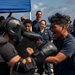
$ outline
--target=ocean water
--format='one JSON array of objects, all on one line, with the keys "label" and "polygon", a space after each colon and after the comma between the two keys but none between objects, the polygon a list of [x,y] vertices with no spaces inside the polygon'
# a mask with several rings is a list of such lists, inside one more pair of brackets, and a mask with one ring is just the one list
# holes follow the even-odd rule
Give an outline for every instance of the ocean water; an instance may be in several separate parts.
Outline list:
[{"label": "ocean water", "polygon": [[46,29],[49,29],[50,27],[49,23],[48,25],[47,23]]}]

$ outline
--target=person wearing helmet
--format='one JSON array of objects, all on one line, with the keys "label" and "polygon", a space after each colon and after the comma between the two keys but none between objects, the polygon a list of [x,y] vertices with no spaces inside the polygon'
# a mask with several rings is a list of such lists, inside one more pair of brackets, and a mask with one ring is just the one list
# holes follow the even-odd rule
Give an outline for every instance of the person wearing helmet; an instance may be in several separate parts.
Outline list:
[{"label": "person wearing helmet", "polygon": [[20,57],[17,52],[14,46],[15,44],[19,44],[19,43],[21,40],[21,35],[22,29],[21,25],[22,25],[20,21],[14,18],[10,17],[8,18],[2,22],[0,24],[0,30],[1,28],[0,32],[3,34],[0,36],[0,75],[10,75],[10,69],[9,71],[10,67],[13,67],[13,72],[17,72],[21,74],[22,75],[22,74],[27,75],[31,75],[33,74],[28,74],[29,71],[34,69],[35,67],[35,62],[31,57],[27,57],[26,59]]},{"label": "person wearing helmet", "polygon": [[[10,72],[7,68],[8,68],[8,65],[11,67],[12,67],[11,75],[34,75],[33,72],[34,74],[36,65],[35,61],[38,61],[39,63],[43,62],[46,58],[47,57],[51,55],[51,56],[56,54],[57,50],[56,46],[52,43],[49,43],[45,44],[40,53],[39,51],[37,55],[37,53],[32,55],[34,57],[30,57],[30,54],[29,57],[25,58],[25,59],[20,57],[17,52],[14,46],[15,45],[19,44],[21,40],[22,40],[21,35],[24,36],[26,36],[30,38],[31,39],[38,39],[39,37],[39,35],[37,34],[27,33],[29,32],[25,33],[24,34],[22,23],[18,20],[12,17],[10,17],[6,19],[0,23],[0,27],[2,34],[0,37],[0,63],[1,61],[0,66],[0,74],[3,75],[9,75],[11,74],[6,74],[5,71],[6,73],[6,69],[9,73]],[[26,50],[30,50],[30,51],[34,49],[28,47]],[[4,64],[6,64],[7,66],[6,68],[2,68],[4,67]],[[1,64],[2,62],[3,64],[3,65]],[[47,52],[46,50],[47,48]],[[41,61],[40,59],[41,57]]]}]

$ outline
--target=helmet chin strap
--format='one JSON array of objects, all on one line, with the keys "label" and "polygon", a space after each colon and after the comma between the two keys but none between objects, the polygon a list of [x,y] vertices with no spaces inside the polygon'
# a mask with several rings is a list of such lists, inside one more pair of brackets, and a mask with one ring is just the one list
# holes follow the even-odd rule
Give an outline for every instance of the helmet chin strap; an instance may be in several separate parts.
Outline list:
[{"label": "helmet chin strap", "polygon": [[3,36],[7,33],[5,32],[4,32],[0,35]]}]

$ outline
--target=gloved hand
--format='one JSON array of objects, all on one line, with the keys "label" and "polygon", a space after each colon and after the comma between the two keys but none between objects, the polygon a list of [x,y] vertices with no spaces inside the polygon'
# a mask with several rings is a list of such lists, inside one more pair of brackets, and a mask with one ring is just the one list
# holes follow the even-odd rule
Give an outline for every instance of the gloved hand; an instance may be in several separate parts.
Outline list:
[{"label": "gloved hand", "polygon": [[54,55],[57,53],[57,49],[55,45],[53,43],[49,42],[47,42],[41,49],[40,51],[36,52],[35,52],[31,55],[36,61],[41,63],[42,62],[49,56],[53,56]]},{"label": "gloved hand", "polygon": [[[12,70],[12,75],[29,75],[33,75],[35,71],[36,64],[34,59],[30,57],[26,58],[26,64],[23,64],[22,61],[24,59],[21,58],[14,66]],[[30,73],[31,73],[32,74],[30,74]]]},{"label": "gloved hand", "polygon": [[36,33],[32,32],[23,32],[22,35],[24,37],[26,37],[31,40],[35,42],[36,44],[36,41],[40,39],[41,40],[42,40],[42,36]]}]

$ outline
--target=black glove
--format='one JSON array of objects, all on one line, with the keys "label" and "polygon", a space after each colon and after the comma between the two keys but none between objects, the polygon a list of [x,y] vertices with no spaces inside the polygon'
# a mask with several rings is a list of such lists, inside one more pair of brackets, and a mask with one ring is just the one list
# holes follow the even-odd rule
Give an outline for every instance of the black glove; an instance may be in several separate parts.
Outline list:
[{"label": "black glove", "polygon": [[36,52],[35,52],[31,55],[36,61],[41,63],[42,62],[49,56],[52,56],[56,54],[57,53],[57,49],[55,45],[53,43],[49,42],[45,44],[40,51]]},{"label": "black glove", "polygon": [[20,59],[14,66],[12,71],[12,75],[32,75],[29,73],[33,72],[34,74],[35,70],[36,64],[34,59],[32,57],[32,62],[29,62],[26,58],[26,64],[23,64],[22,61],[24,59]]},{"label": "black glove", "polygon": [[21,34],[23,35],[21,36],[26,37],[31,40],[35,42],[39,40],[39,39],[42,40],[42,36],[36,33],[32,32],[25,32]]}]

